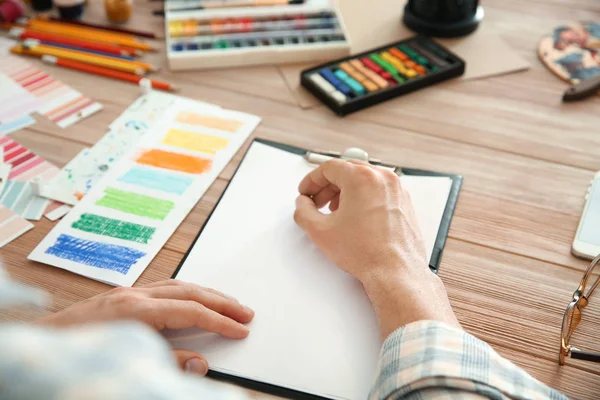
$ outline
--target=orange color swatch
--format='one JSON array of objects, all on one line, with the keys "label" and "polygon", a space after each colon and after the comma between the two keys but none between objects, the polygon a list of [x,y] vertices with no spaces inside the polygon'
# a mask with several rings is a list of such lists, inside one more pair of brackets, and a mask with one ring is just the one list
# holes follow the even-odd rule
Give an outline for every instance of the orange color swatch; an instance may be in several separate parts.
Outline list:
[{"label": "orange color swatch", "polygon": [[148,165],[160,168],[196,174],[200,174],[209,171],[212,166],[212,160],[202,158],[176,153],[158,149],[152,149],[146,151],[139,156],[136,161],[140,164]]},{"label": "orange color swatch", "polygon": [[177,129],[170,128],[162,142],[164,144],[189,150],[211,154],[215,154],[226,147],[229,141],[226,139],[215,136]]},{"label": "orange color swatch", "polygon": [[244,123],[239,121],[211,116],[202,115],[189,112],[181,112],[176,116],[176,121],[182,123],[190,125],[201,126],[234,133],[244,125]]}]

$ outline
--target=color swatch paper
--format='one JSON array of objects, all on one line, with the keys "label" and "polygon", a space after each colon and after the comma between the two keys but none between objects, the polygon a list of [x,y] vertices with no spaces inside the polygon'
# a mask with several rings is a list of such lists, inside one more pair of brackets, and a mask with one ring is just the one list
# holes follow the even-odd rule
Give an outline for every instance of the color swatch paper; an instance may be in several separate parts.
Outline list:
[{"label": "color swatch paper", "polygon": [[12,120],[5,122],[0,122],[0,135],[7,135],[17,131],[35,124],[36,120],[29,115],[27,115],[22,117]]},{"label": "color swatch paper", "polygon": [[33,192],[31,182],[8,181],[0,194],[0,204],[8,208],[17,214],[29,220],[40,220],[49,203],[47,199],[37,196]]},{"label": "color swatch paper", "polygon": [[[0,123],[5,124],[19,119],[25,117],[39,109],[43,102],[40,100],[8,76],[0,72]],[[0,57],[0,64],[5,60]]]},{"label": "color swatch paper", "polygon": [[[109,131],[91,148],[84,149],[64,167],[54,179],[44,185],[41,195],[47,198],[63,202],[70,205],[74,205],[95,186],[121,158],[125,154],[129,153],[149,131],[151,127],[156,125],[162,115],[177,101],[178,97],[167,93],[151,91],[147,94],[141,96],[120,115],[109,127]],[[212,108],[220,108],[216,106]]]},{"label": "color swatch paper", "polygon": [[8,137],[0,137],[0,146],[3,150],[4,154],[4,163],[11,164],[12,169],[8,179],[15,181],[29,181],[37,177],[43,180],[48,180],[54,177],[60,171],[57,167],[41,158],[31,151]]},{"label": "color swatch paper", "polygon": [[[134,123],[121,117],[110,126],[112,130],[136,127],[146,130],[148,125],[153,125],[129,153],[122,156],[29,255],[29,259],[58,267],[101,281],[120,286],[131,286],[249,136],[261,120],[256,116],[222,109],[218,107],[169,95],[170,105],[162,109],[160,118],[152,118],[155,122],[139,119]],[[164,105],[155,97],[135,102],[136,106],[156,104],[157,110]],[[178,117],[187,114],[187,119]],[[207,126],[199,124],[205,121]]]},{"label": "color swatch paper", "polygon": [[11,167],[6,184],[0,193],[0,203],[22,217],[33,220],[39,220],[51,202],[47,199],[39,197],[35,194],[31,181],[38,179],[43,182],[51,179],[58,173],[59,169],[20,144],[5,136],[0,138],[0,146],[4,155],[4,162]]},{"label": "color swatch paper", "polygon": [[0,248],[14,240],[34,227],[34,225],[5,207],[0,205]]},{"label": "color swatch paper", "polygon": [[[99,111],[103,108],[101,104],[84,96],[79,92],[48,74],[37,68],[30,63],[16,56],[0,56],[0,88],[7,84],[6,80],[10,81],[15,85],[19,87],[22,92],[27,94],[29,102],[20,94],[16,103],[12,101],[3,101],[0,94],[0,110],[10,105],[9,113],[13,116],[8,120],[12,120],[25,114],[36,111],[43,115],[63,129]],[[0,121],[4,122],[5,115],[0,111]],[[29,104],[34,101],[34,107]]]}]

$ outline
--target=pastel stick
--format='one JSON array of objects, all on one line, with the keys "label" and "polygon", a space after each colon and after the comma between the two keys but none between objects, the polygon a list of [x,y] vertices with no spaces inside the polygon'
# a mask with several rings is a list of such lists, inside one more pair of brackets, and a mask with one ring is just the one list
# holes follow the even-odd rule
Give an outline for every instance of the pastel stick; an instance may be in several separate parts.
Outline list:
[{"label": "pastel stick", "polygon": [[347,85],[336,77],[333,72],[326,68],[324,68],[319,71],[320,75],[330,83],[338,90],[346,96],[348,97],[352,96],[353,92],[348,85]]},{"label": "pastel stick", "polygon": [[364,87],[357,81],[353,78],[349,76],[346,72],[340,69],[339,69],[335,71],[335,75],[341,80],[345,83],[355,92],[359,95],[364,95],[366,91]]}]

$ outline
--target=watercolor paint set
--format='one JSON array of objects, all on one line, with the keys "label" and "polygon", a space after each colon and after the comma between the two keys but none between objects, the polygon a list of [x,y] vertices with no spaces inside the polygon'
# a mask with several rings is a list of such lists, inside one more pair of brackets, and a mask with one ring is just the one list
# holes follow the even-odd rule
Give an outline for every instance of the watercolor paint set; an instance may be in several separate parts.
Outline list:
[{"label": "watercolor paint set", "polygon": [[170,68],[174,70],[196,69],[304,62],[316,62],[345,56],[350,53],[350,41],[341,16],[335,7],[330,6],[328,1],[312,1],[305,4],[270,7],[254,7],[215,9],[194,11],[172,11],[165,13],[167,52]]},{"label": "watercolor paint set", "polygon": [[431,39],[419,36],[408,39],[359,54],[330,62],[306,70],[301,73],[301,84],[336,113],[342,116],[455,77],[462,75],[465,70],[465,62],[445,48]]}]

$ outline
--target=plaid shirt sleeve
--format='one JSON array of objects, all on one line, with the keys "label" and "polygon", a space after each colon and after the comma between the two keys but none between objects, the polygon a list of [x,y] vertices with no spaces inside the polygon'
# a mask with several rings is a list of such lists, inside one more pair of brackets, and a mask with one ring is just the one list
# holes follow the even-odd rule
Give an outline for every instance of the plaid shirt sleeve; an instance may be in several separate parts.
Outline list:
[{"label": "plaid shirt sleeve", "polygon": [[381,351],[379,374],[370,396],[370,400],[419,399],[553,399],[568,399],[563,394],[546,386],[498,354],[486,343],[461,330],[436,321],[418,321],[395,330],[385,341]]}]

